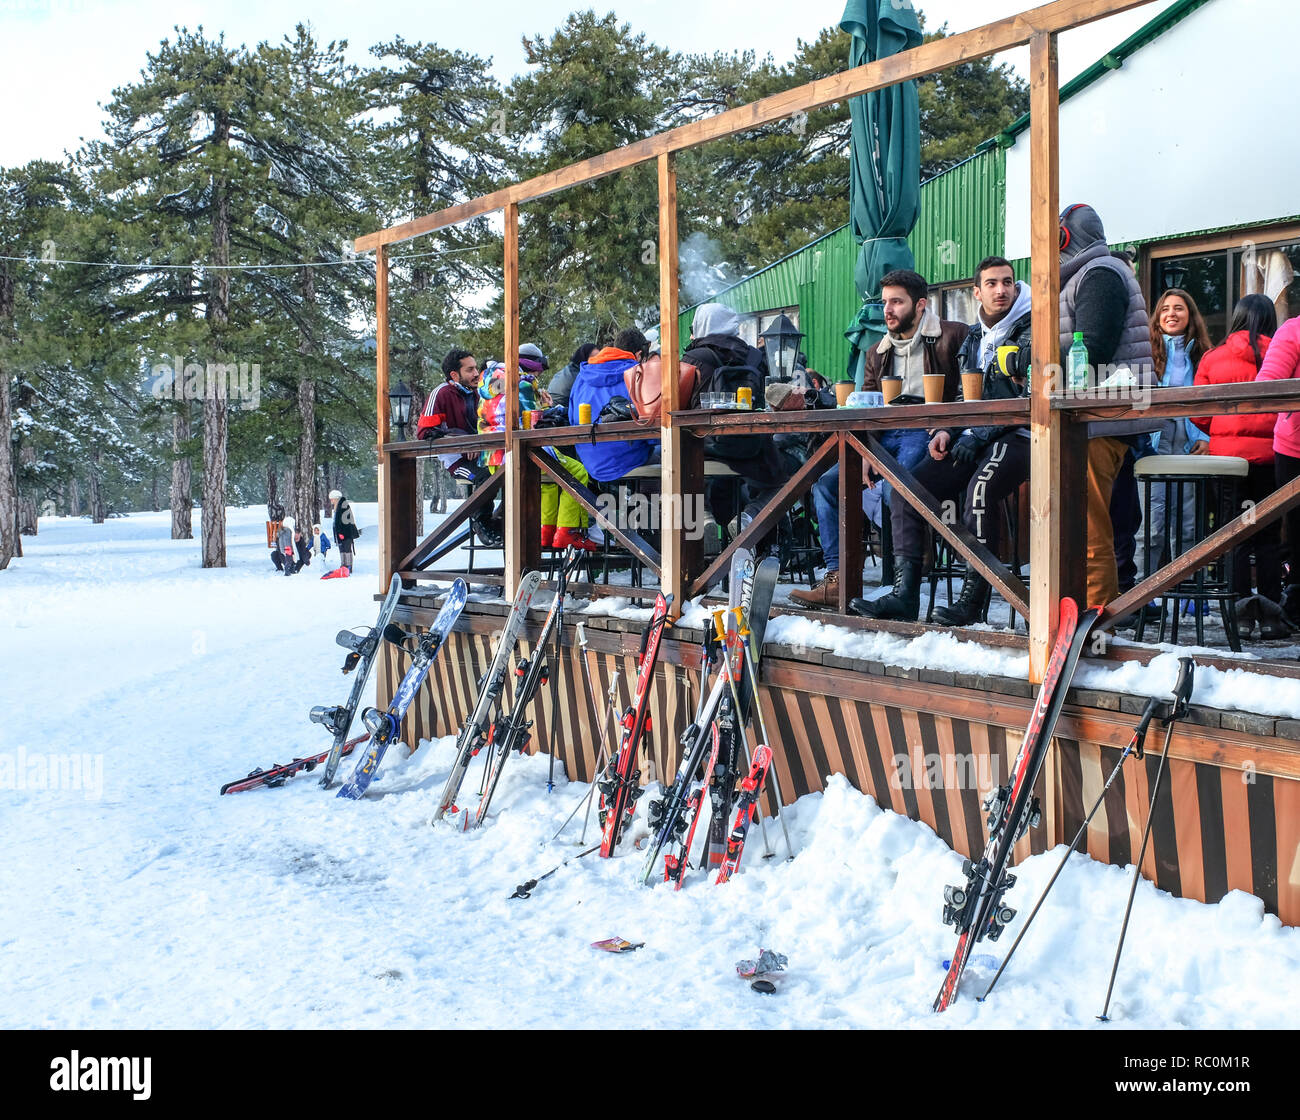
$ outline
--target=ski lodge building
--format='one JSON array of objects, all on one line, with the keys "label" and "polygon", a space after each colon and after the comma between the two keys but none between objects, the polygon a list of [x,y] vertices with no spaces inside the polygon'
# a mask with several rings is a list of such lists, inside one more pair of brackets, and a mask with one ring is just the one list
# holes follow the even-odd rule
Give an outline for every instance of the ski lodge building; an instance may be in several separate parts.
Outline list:
[{"label": "ski lodge building", "polygon": [[[951,659],[851,656],[844,632],[924,640],[938,627],[857,619],[843,609],[813,616],[842,629],[822,645],[765,644],[759,691],[786,800],[820,789],[837,773],[893,811],[925,822],[956,851],[973,856],[985,845],[983,798],[1009,773],[1042,679],[1061,598],[1082,599],[1084,435],[1087,421],[1123,416],[1130,403],[1055,399],[1035,377],[1032,399],[783,413],[690,410],[673,378],[664,378],[661,421],[522,430],[513,357],[507,373],[506,432],[425,442],[391,439],[388,360],[388,250],[404,241],[488,213],[504,214],[504,352],[518,355],[520,206],[642,162],[658,168],[662,353],[675,357],[689,333],[690,310],[678,307],[675,152],[970,60],[1029,45],[1030,112],[964,162],[923,185],[921,218],[909,241],[946,319],[973,320],[969,288],[977,261],[992,253],[1010,257],[1035,296],[1034,370],[1057,360],[1058,214],[1068,202],[1092,203],[1115,247],[1132,247],[1148,300],[1174,285],[1193,292],[1218,343],[1235,302],[1244,292],[1268,293],[1283,320],[1300,311],[1300,158],[1289,121],[1296,13],[1292,0],[1180,0],[1068,84],[1057,87],[1056,35],[1099,18],[1144,6],[1146,0],[1059,0],[624,147],[357,240],[357,252],[375,251],[381,586],[399,572],[407,587],[396,621],[427,627],[453,574],[506,597],[470,602],[402,729],[407,743],[455,732],[467,715],[522,572],[541,567],[553,580],[557,558],[541,549],[537,487],[551,480],[585,504],[621,556],[622,574],[606,584],[600,563],[569,586],[574,599],[617,597],[647,606],[661,588],[675,602],[726,603],[722,584],[733,549],[757,544],[835,462],[841,471],[841,584],[853,584],[865,564],[859,503],[845,501],[868,462],[929,516],[936,533],[992,583],[1023,628],[949,631],[959,652]],[[1214,903],[1233,889],[1253,894],[1284,923],[1300,926],[1300,661],[1255,650],[1235,657],[1221,646],[1194,654],[1220,701],[1195,705],[1171,736],[1166,784],[1142,867],[1145,876],[1175,895]],[[585,441],[657,439],[662,459],[639,481],[678,501],[705,488],[704,436],[721,433],[812,433],[820,443],[779,495],[714,558],[681,532],[650,533],[600,517],[598,500],[544,450]],[[872,433],[890,428],[1013,422],[1033,427],[1034,457],[1019,556],[1013,563],[959,537],[918,494]],[[1147,698],[1101,680],[1129,681],[1158,657],[1173,681],[1173,657],[1153,645],[1118,639],[1088,649],[1086,685],[1071,690],[1038,788],[1044,823],[1019,841],[1018,857],[1069,842],[1128,742]],[[782,311],[798,322],[809,365],[837,381],[849,362],[844,331],[857,312],[852,234],[844,226],[715,296],[743,313],[753,337]],[[583,684],[582,656],[570,624],[551,680],[560,686],[533,705],[534,747],[557,752],[572,779],[592,780],[601,738]],[[652,728],[642,778],[661,779],[675,772],[678,735],[692,717],[701,685],[701,629],[676,624],[665,631],[652,692]],[[1164,735],[1150,736],[1144,761],[1127,761],[1086,833],[1090,858],[1125,866],[1138,854]],[[421,456],[502,448],[504,466],[422,541],[415,538],[416,462]],[[1300,380],[1153,391],[1150,414],[1167,417],[1300,410]],[[1255,530],[1238,517],[1107,605],[1102,628],[1177,588]],[[619,672],[618,705],[629,705],[643,623],[614,613],[583,614],[598,696]],[[505,549],[468,551],[471,518],[504,494]],[[1300,479],[1259,503],[1250,516],[1266,523],[1300,502]],[[380,705],[394,693],[409,658],[388,648],[378,672]],[[1234,692],[1277,696],[1275,711],[1230,703]]]}]

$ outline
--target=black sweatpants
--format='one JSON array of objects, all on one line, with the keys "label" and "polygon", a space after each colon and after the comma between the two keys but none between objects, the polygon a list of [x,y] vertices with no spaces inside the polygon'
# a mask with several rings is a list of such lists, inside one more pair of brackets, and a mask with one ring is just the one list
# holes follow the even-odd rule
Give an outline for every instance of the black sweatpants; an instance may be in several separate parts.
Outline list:
[{"label": "black sweatpants", "polygon": [[[997,542],[997,506],[1028,478],[1030,463],[1030,440],[1018,434],[992,443],[972,468],[956,462],[950,454],[941,461],[928,457],[913,471],[915,479],[941,503],[952,500],[964,492],[966,505],[961,521],[981,543]],[[895,555],[904,559],[921,560],[925,553],[927,523],[911,505],[896,498],[891,504],[891,522]]]}]

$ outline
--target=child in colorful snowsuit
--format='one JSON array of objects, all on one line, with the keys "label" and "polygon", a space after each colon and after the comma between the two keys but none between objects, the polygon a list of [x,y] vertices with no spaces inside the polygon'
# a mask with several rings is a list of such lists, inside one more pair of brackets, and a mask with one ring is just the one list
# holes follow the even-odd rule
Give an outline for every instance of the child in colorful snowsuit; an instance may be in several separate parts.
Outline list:
[{"label": "child in colorful snowsuit", "polygon": [[[593,551],[599,546],[587,536],[588,515],[581,505],[555,483],[544,480],[541,485],[541,543],[543,547],[565,548],[571,545],[583,551]],[[479,432],[500,432],[505,430],[504,364],[488,362],[480,389]],[[520,360],[519,408],[521,413],[550,407],[553,402],[545,390],[537,386],[536,377],[543,367],[542,363],[521,354]],[[577,458],[562,454],[553,447],[546,448],[584,487],[590,483],[590,475]],[[503,459],[503,450],[481,453],[481,463],[494,473]]]}]

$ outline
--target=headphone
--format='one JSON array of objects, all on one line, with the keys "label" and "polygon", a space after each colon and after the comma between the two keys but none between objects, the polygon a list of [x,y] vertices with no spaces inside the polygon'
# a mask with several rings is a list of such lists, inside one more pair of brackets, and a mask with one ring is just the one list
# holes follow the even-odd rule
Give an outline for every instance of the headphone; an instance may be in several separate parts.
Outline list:
[{"label": "headphone", "polygon": [[1071,234],[1065,223],[1066,218],[1073,212],[1086,206],[1088,204],[1072,204],[1062,213],[1060,218],[1059,239],[1059,250],[1064,251],[1069,245],[1071,241]]}]

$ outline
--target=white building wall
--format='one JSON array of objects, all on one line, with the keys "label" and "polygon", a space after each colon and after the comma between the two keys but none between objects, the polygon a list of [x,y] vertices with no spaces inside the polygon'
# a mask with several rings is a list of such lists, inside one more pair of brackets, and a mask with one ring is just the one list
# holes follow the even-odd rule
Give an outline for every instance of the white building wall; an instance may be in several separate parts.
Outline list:
[{"label": "white building wall", "polygon": [[[1126,60],[1122,69],[1106,74],[1060,107],[1060,200],[1062,208],[1077,201],[1091,203],[1102,217],[1110,243],[1137,241],[1219,227],[1259,224],[1300,214],[1300,124],[1296,116],[1297,50],[1300,46],[1300,2],[1296,0],[1212,0]],[[1030,256],[1029,130],[1007,152],[1006,255],[1012,259]]]}]

